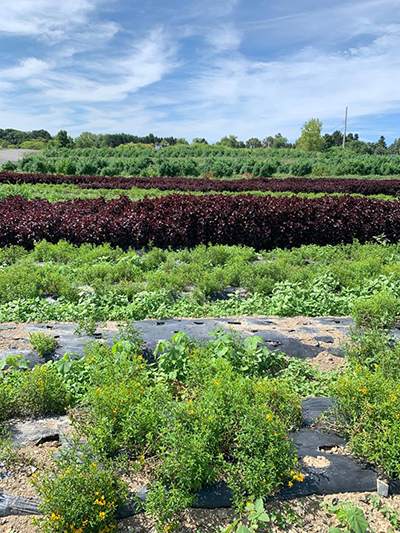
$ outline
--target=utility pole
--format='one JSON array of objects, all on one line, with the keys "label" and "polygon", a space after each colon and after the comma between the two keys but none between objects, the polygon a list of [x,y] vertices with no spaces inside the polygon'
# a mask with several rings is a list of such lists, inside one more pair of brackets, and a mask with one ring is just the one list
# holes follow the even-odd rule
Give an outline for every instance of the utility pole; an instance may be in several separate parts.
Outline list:
[{"label": "utility pole", "polygon": [[343,145],[343,150],[345,147],[346,137],[347,133],[347,129],[348,113],[348,107],[346,107],[345,116],[344,128]]}]

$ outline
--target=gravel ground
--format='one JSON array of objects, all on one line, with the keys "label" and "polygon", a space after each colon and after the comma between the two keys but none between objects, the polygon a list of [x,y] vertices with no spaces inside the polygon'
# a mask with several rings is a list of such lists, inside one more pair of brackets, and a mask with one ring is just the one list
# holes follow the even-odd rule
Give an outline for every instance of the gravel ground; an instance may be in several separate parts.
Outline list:
[{"label": "gravel ground", "polygon": [[17,162],[20,159],[25,155],[29,153],[34,153],[38,151],[36,150],[20,149],[2,149],[4,150],[0,150],[0,165],[1,165],[7,161]]}]

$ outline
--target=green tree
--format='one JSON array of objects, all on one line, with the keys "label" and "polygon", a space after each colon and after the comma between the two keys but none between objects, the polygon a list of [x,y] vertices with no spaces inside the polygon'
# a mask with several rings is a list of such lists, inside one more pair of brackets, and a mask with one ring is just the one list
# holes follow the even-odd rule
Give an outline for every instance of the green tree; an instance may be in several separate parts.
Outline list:
[{"label": "green tree", "polygon": [[219,142],[215,143],[216,146],[219,146],[233,148],[244,148],[245,146],[244,142],[240,141],[238,141],[237,136],[233,135],[228,136],[224,136]]},{"label": "green tree", "polygon": [[208,143],[206,139],[205,138],[201,138],[197,137],[192,140],[192,144],[203,144],[208,145]]},{"label": "green tree", "polygon": [[400,152],[400,139],[395,139],[394,141],[388,148],[391,154],[399,154]]},{"label": "green tree", "polygon": [[98,147],[100,146],[101,140],[100,135],[97,135],[88,131],[84,132],[79,136],[75,139],[75,147],[78,148],[89,148]]},{"label": "green tree", "polygon": [[277,149],[282,148],[288,147],[288,139],[285,137],[280,133],[276,134],[272,142],[272,147]]},{"label": "green tree", "polygon": [[257,138],[251,138],[246,141],[246,148],[260,148],[262,145],[261,141]]},{"label": "green tree", "polygon": [[72,138],[68,135],[66,130],[60,130],[54,139],[57,145],[61,147],[71,147],[71,149],[74,145],[74,142]]},{"label": "green tree", "polygon": [[262,143],[264,147],[272,147],[274,141],[274,137],[270,136],[268,136],[263,139]]},{"label": "green tree", "polygon": [[321,151],[324,147],[324,141],[321,135],[323,123],[318,119],[311,119],[304,124],[301,130],[301,135],[296,143],[297,147],[303,150],[310,151]]}]

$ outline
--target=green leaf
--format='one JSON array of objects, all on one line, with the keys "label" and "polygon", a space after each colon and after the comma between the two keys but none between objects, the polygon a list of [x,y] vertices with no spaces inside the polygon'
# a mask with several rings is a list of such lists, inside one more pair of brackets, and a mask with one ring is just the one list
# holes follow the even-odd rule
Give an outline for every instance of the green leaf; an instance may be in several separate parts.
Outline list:
[{"label": "green leaf", "polygon": [[341,524],[344,525],[348,519],[348,512],[345,508],[341,507],[334,511],[334,513]]},{"label": "green leaf", "polygon": [[369,525],[362,510],[356,506],[355,508],[348,511],[347,516],[348,523],[354,533],[365,533],[368,529]]},{"label": "green leaf", "polygon": [[269,522],[270,520],[270,516],[266,513],[262,513],[258,518],[259,521],[264,522]]},{"label": "green leaf", "polygon": [[237,531],[236,533],[251,533],[249,529],[245,526],[241,524],[241,525],[238,526]]},{"label": "green leaf", "polygon": [[330,527],[329,532],[330,533],[345,533],[342,529],[335,527]]},{"label": "green leaf", "polygon": [[257,513],[262,513],[264,511],[263,500],[260,498],[256,500],[255,505],[255,509]]}]

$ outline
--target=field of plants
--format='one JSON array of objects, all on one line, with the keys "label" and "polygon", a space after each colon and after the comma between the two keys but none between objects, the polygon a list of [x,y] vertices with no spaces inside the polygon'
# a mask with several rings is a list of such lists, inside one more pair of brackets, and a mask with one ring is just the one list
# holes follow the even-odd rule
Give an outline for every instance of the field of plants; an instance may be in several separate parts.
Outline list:
[{"label": "field of plants", "polygon": [[[0,531],[19,533],[108,533],[114,531],[227,533],[232,532],[387,533],[400,530],[400,332],[398,326],[400,295],[400,156],[364,155],[338,151],[306,152],[294,149],[233,149],[214,146],[173,146],[157,149],[146,146],[87,149],[51,148],[2,167],[0,180]],[[261,327],[240,332],[220,327],[201,339],[178,327],[171,338],[156,337],[157,349],[150,350],[138,331],[143,326],[162,324],[189,317],[201,326],[208,317],[229,317],[232,325],[247,316]],[[280,329],[273,317],[293,317],[294,330],[289,329],[290,355],[262,329],[266,323]],[[59,353],[60,337],[51,330],[73,322],[75,340],[86,344],[80,353]],[[309,350],[317,349],[318,357],[297,355],[293,332]],[[306,404],[311,399],[327,406],[310,419]],[[328,349],[337,330],[345,340],[339,350]],[[43,435],[24,441],[20,436],[28,426]],[[374,495],[378,481],[388,488],[388,498]],[[43,433],[43,428],[63,423],[63,433]],[[321,316],[324,331],[311,331]],[[105,333],[111,328],[118,332],[111,343]]]}]

